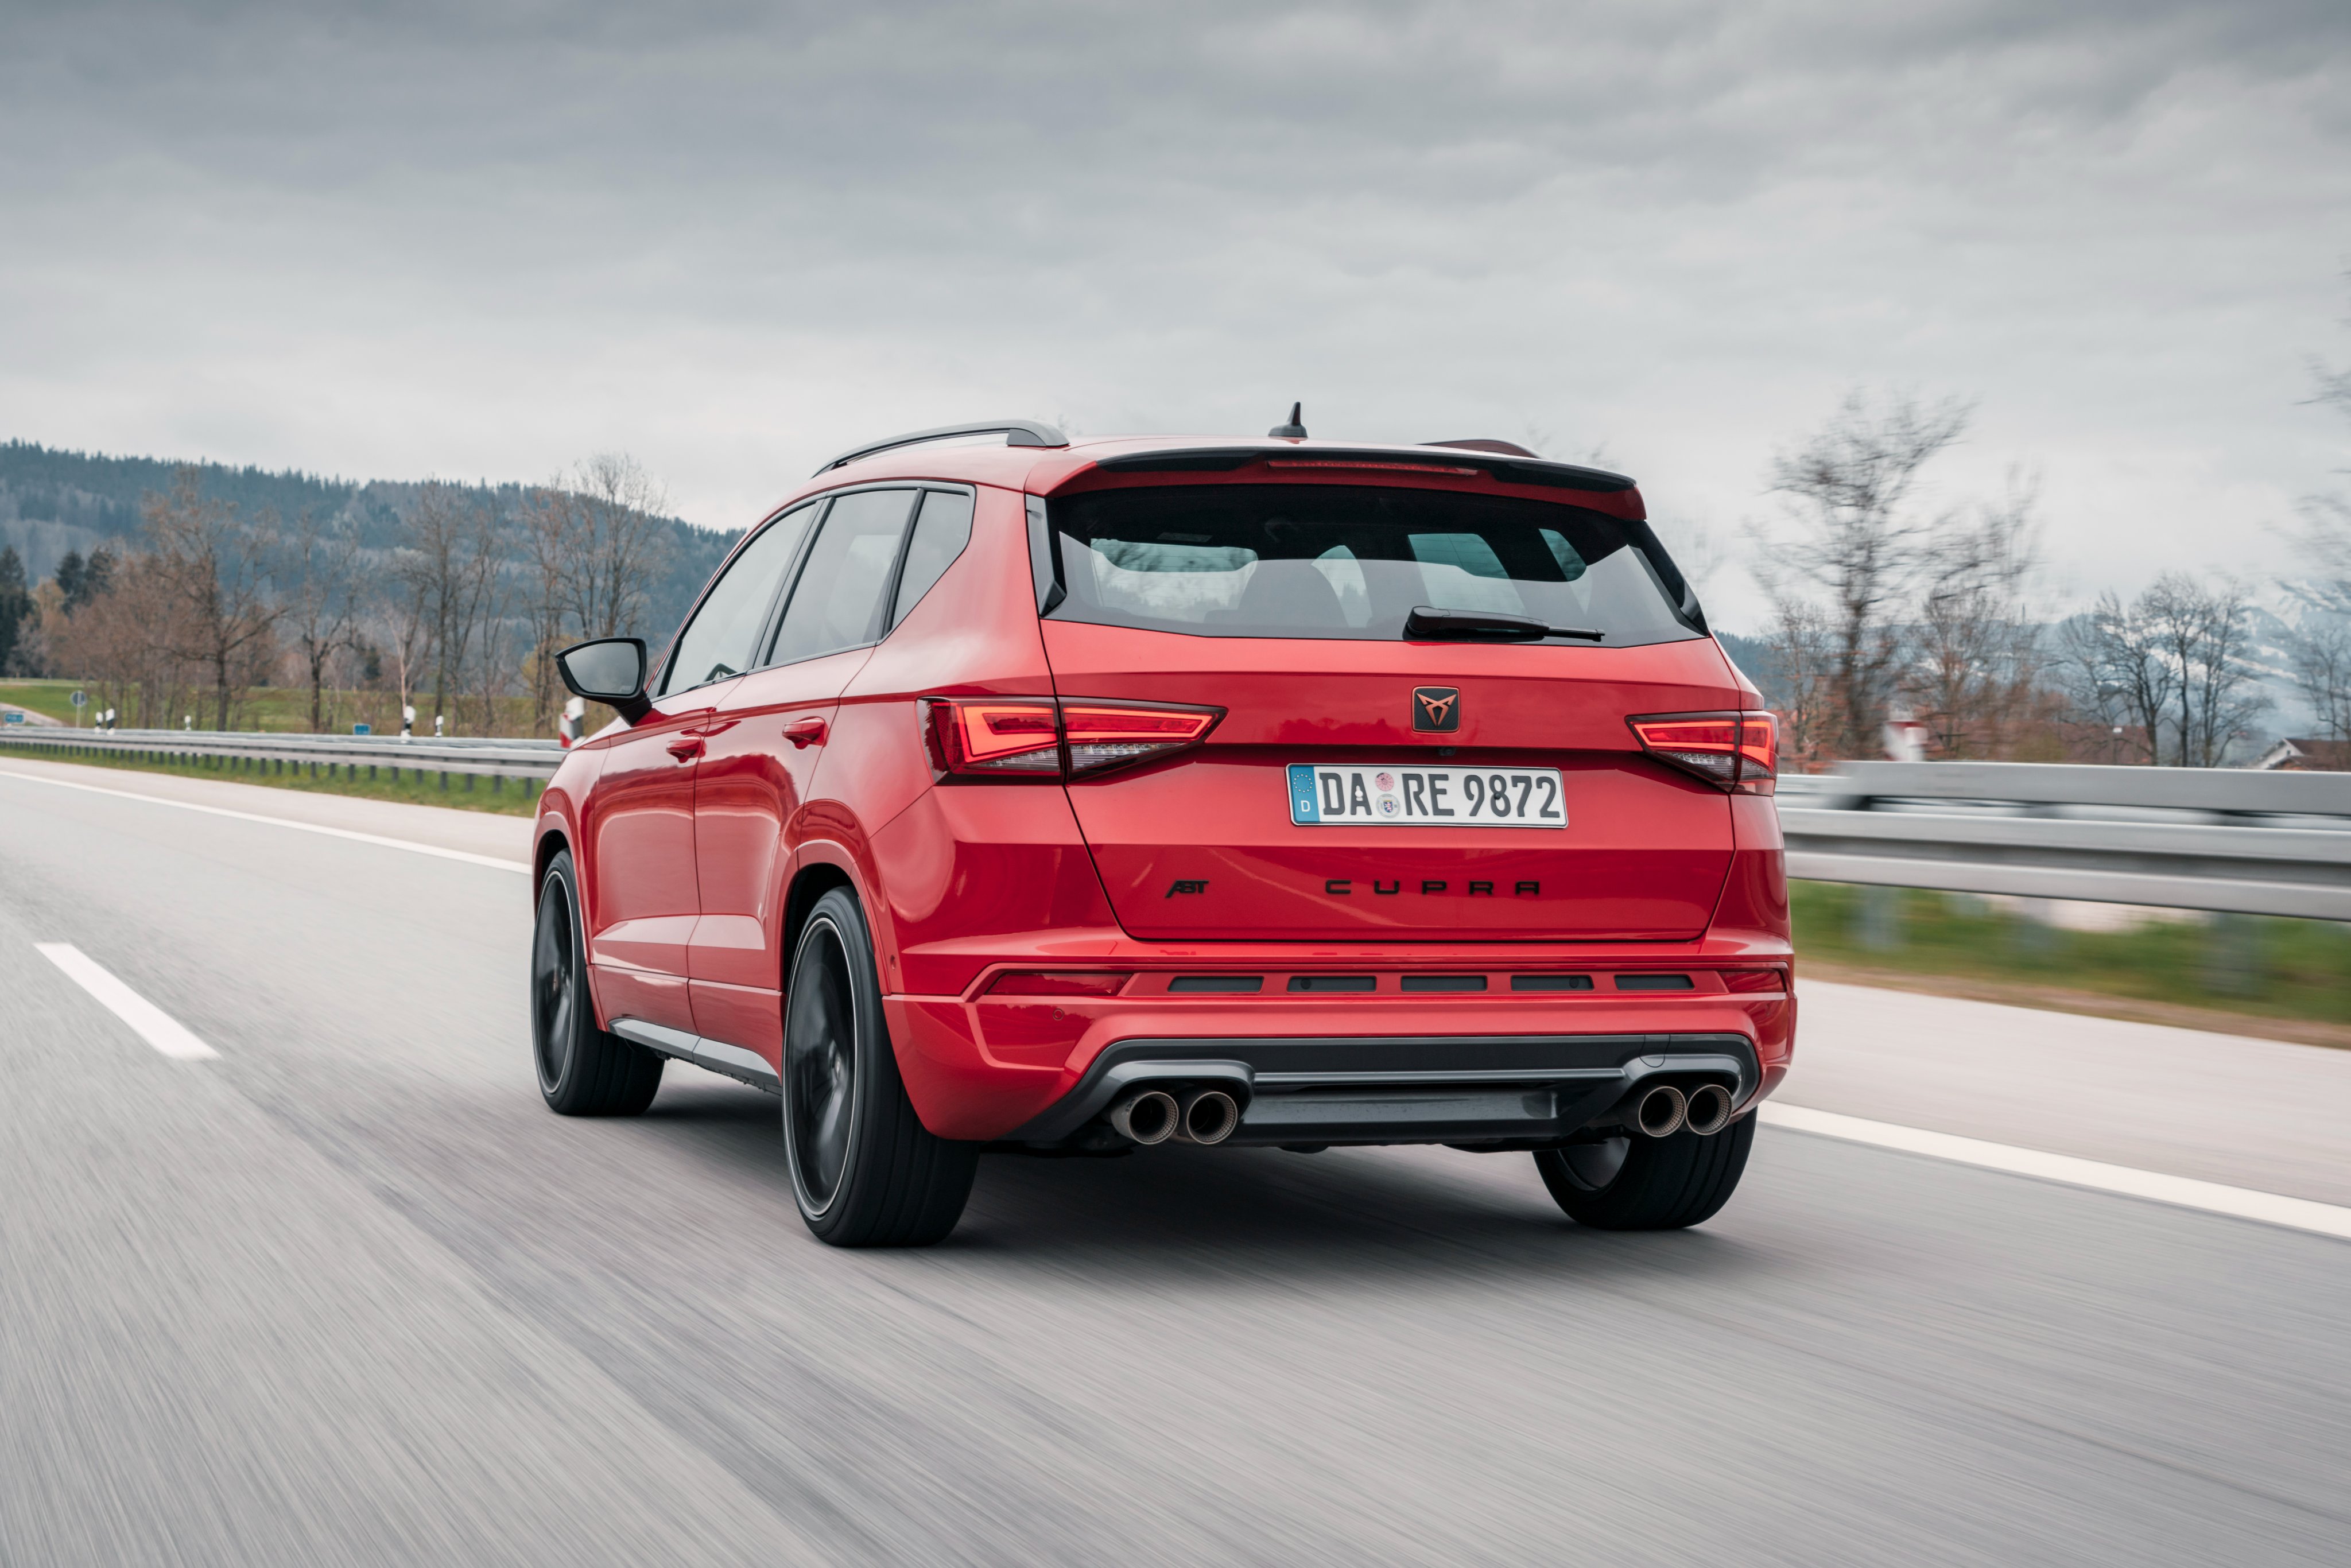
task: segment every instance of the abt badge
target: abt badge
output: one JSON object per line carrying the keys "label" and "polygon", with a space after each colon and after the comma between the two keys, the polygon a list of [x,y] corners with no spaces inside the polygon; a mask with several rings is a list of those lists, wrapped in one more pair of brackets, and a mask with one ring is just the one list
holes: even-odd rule
{"label": "abt badge", "polygon": [[1208,883],[1206,879],[1195,880],[1177,880],[1173,882],[1165,896],[1170,898],[1181,894],[1203,894]]}
{"label": "abt badge", "polygon": [[1417,732],[1453,732],[1458,730],[1460,717],[1458,688],[1437,686],[1421,686],[1415,689],[1413,695],[1413,727]]}

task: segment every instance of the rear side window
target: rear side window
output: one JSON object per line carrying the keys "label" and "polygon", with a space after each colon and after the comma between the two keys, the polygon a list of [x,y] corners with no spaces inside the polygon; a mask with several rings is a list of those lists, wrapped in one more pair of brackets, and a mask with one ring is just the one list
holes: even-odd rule
{"label": "rear side window", "polygon": [[917,491],[907,489],[851,492],[833,500],[792,592],[768,664],[787,664],[875,643],[884,631],[885,598]]}
{"label": "rear side window", "polygon": [[677,692],[737,674],[752,666],[752,654],[778,589],[815,508],[805,506],[775,519],[740,549],[705,596],[679,639],[667,673],[664,692]]}
{"label": "rear side window", "polygon": [[968,544],[974,515],[974,498],[967,495],[934,491],[924,494],[895,597],[895,607],[889,624],[893,628],[919,602]]}
{"label": "rear side window", "polygon": [[1695,601],[1646,527],[1573,505],[1438,491],[1332,486],[1171,486],[1099,490],[1050,501],[1048,511],[1062,598],[1048,618],[1203,635],[1387,641],[1401,639],[1406,617],[1417,606],[1499,612],[1604,632],[1606,644],[1621,647],[1703,636]]}

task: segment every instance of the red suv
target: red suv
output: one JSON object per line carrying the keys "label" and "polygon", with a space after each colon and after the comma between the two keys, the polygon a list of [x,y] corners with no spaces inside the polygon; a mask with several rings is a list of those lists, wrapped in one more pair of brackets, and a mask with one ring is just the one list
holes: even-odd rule
{"label": "red suv", "polygon": [[548,1104],[568,1115],[641,1112],[672,1056],[779,1094],[788,1170],[810,1230],[835,1245],[922,1245],[953,1229],[984,1151],[1118,1155],[1165,1141],[1288,1148],[1418,1143],[1531,1152],[1559,1204],[1581,1223],[1629,1229],[1689,1226],[1715,1213],[1741,1176],[1760,1101],[1785,1074],[1795,1020],[1782,849],[1773,802],[1774,720],[1717,643],[1628,479],[1483,440],[1390,447],[1309,441],[1294,419],[1264,440],[1076,439],[1019,421],[917,433],[841,455],[735,548],[657,667],[632,638],[580,643],[560,656],[567,685],[622,716],[566,757],[538,808],[532,996],[537,1068]]}

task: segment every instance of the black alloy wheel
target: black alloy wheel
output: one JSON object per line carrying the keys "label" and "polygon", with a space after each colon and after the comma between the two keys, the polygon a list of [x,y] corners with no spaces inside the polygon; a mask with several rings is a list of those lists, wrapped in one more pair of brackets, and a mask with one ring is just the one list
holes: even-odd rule
{"label": "black alloy wheel", "polygon": [[788,1004],[785,1070],[788,1085],[785,1108],[797,1194],[804,1212],[813,1218],[823,1216],[837,1197],[847,1165],[859,1083],[856,1067],[856,1000],[840,930],[831,917],[811,920],[803,938]]}
{"label": "black alloy wheel", "polygon": [[653,1101],[662,1079],[664,1057],[597,1027],[589,989],[572,860],[566,850],[551,861],[540,888],[531,953],[530,1009],[536,1075],[549,1107],[566,1115],[632,1115],[643,1112]]}
{"label": "black alloy wheel", "polygon": [[905,1092],[885,1025],[872,946],[861,908],[851,891],[837,887],[818,900],[797,940],[786,998],[781,1120],[796,1204],[812,1233],[836,1246],[919,1246],[943,1239],[958,1221],[977,1171],[977,1145],[939,1138],[924,1127]]}
{"label": "black alloy wheel", "polygon": [[1630,1136],[1539,1152],[1533,1157],[1547,1188],[1563,1211],[1580,1224],[1603,1229],[1642,1230],[1681,1228],[1706,1221],[1722,1207],[1738,1186],[1752,1145],[1756,1118],[1750,1111],[1713,1134],[1704,1136],[1684,1130],[1662,1138]]}

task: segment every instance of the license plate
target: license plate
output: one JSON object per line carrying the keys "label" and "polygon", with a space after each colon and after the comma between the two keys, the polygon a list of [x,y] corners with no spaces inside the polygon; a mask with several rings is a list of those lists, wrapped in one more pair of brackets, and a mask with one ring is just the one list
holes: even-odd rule
{"label": "license plate", "polygon": [[1286,768],[1291,821],[1298,825],[1565,828],[1568,821],[1559,770],[1545,768],[1475,768],[1381,766],[1337,767],[1299,764]]}

